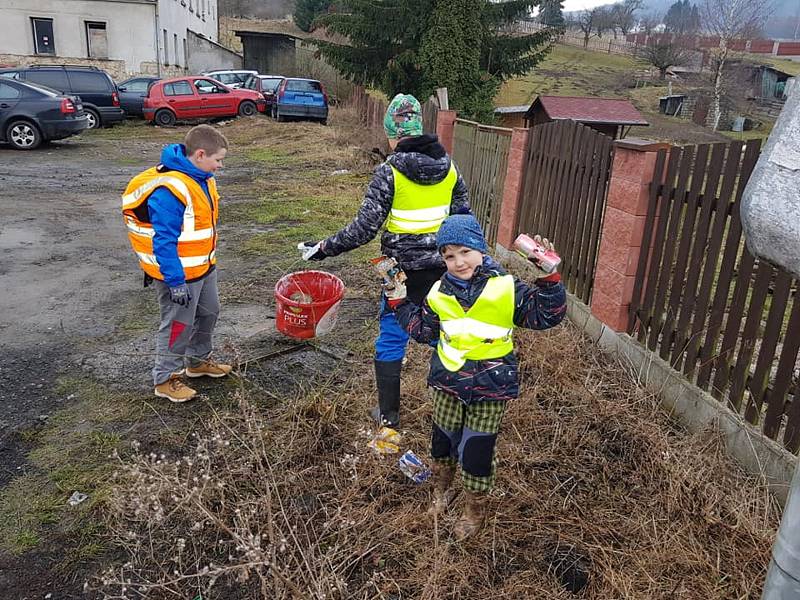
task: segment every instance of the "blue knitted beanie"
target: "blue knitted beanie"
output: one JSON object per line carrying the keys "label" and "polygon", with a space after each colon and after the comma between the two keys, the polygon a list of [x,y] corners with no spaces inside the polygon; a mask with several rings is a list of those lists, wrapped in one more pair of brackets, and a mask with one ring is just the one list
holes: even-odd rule
{"label": "blue knitted beanie", "polygon": [[437,234],[437,246],[440,250],[443,246],[450,245],[456,245],[465,246],[479,251],[483,253],[487,253],[487,246],[481,226],[475,217],[470,214],[458,214],[447,217],[442,223]]}

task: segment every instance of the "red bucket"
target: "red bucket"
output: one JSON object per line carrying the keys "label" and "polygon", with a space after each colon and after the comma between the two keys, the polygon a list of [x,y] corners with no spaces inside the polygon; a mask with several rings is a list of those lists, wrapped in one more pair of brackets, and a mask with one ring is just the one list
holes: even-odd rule
{"label": "red bucket", "polygon": [[344,284],[338,277],[326,272],[312,270],[287,274],[278,281],[275,288],[276,308],[276,328],[283,334],[293,338],[306,339],[326,334],[331,330],[336,321],[339,306],[344,293]]}

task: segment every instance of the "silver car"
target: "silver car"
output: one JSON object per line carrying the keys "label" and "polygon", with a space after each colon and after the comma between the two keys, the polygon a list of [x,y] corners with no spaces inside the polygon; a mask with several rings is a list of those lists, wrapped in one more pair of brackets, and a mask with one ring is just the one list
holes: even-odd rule
{"label": "silver car", "polygon": [[259,72],[252,70],[218,70],[214,71],[204,72],[201,74],[216,80],[232,88],[240,88],[251,75],[257,75]]}

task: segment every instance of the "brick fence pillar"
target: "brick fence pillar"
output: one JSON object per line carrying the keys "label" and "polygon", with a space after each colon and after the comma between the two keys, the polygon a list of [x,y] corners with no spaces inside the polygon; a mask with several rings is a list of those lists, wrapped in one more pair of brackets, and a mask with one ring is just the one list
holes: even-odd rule
{"label": "brick fence pillar", "polygon": [[616,140],[605,214],[601,235],[591,303],[591,312],[613,330],[623,332],[627,329],[629,308],[632,300],[635,277],[640,254],[649,199],[650,185],[656,176],[655,171],[657,150],[669,148],[668,144],[636,139]]}
{"label": "brick fence pillar", "polygon": [[455,121],[457,116],[456,111],[450,110],[439,110],[437,114],[436,131],[440,142],[449,154],[453,155]]}
{"label": "brick fence pillar", "polygon": [[497,237],[497,244],[504,250],[510,250],[513,242],[518,233],[519,212],[524,184],[525,164],[529,138],[530,128],[513,128],[502,199]]}

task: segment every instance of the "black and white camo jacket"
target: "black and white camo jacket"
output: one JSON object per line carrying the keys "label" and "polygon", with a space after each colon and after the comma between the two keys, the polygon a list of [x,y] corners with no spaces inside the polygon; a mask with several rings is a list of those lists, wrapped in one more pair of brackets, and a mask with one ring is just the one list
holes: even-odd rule
{"label": "black and white camo jacket", "polygon": [[[376,168],[356,217],[341,230],[324,241],[323,248],[326,256],[334,256],[354,249],[367,243],[375,237],[387,219],[393,202],[394,186],[393,166],[411,180],[419,184],[435,184],[441,182],[449,172],[451,159],[435,135],[425,135],[401,141],[396,150],[387,160]],[[436,245],[436,233],[422,234],[398,234],[382,231],[381,247],[384,254],[395,258],[404,270],[416,270],[445,267]],[[452,194],[450,214],[465,214],[470,212],[467,186],[459,172]]]}

